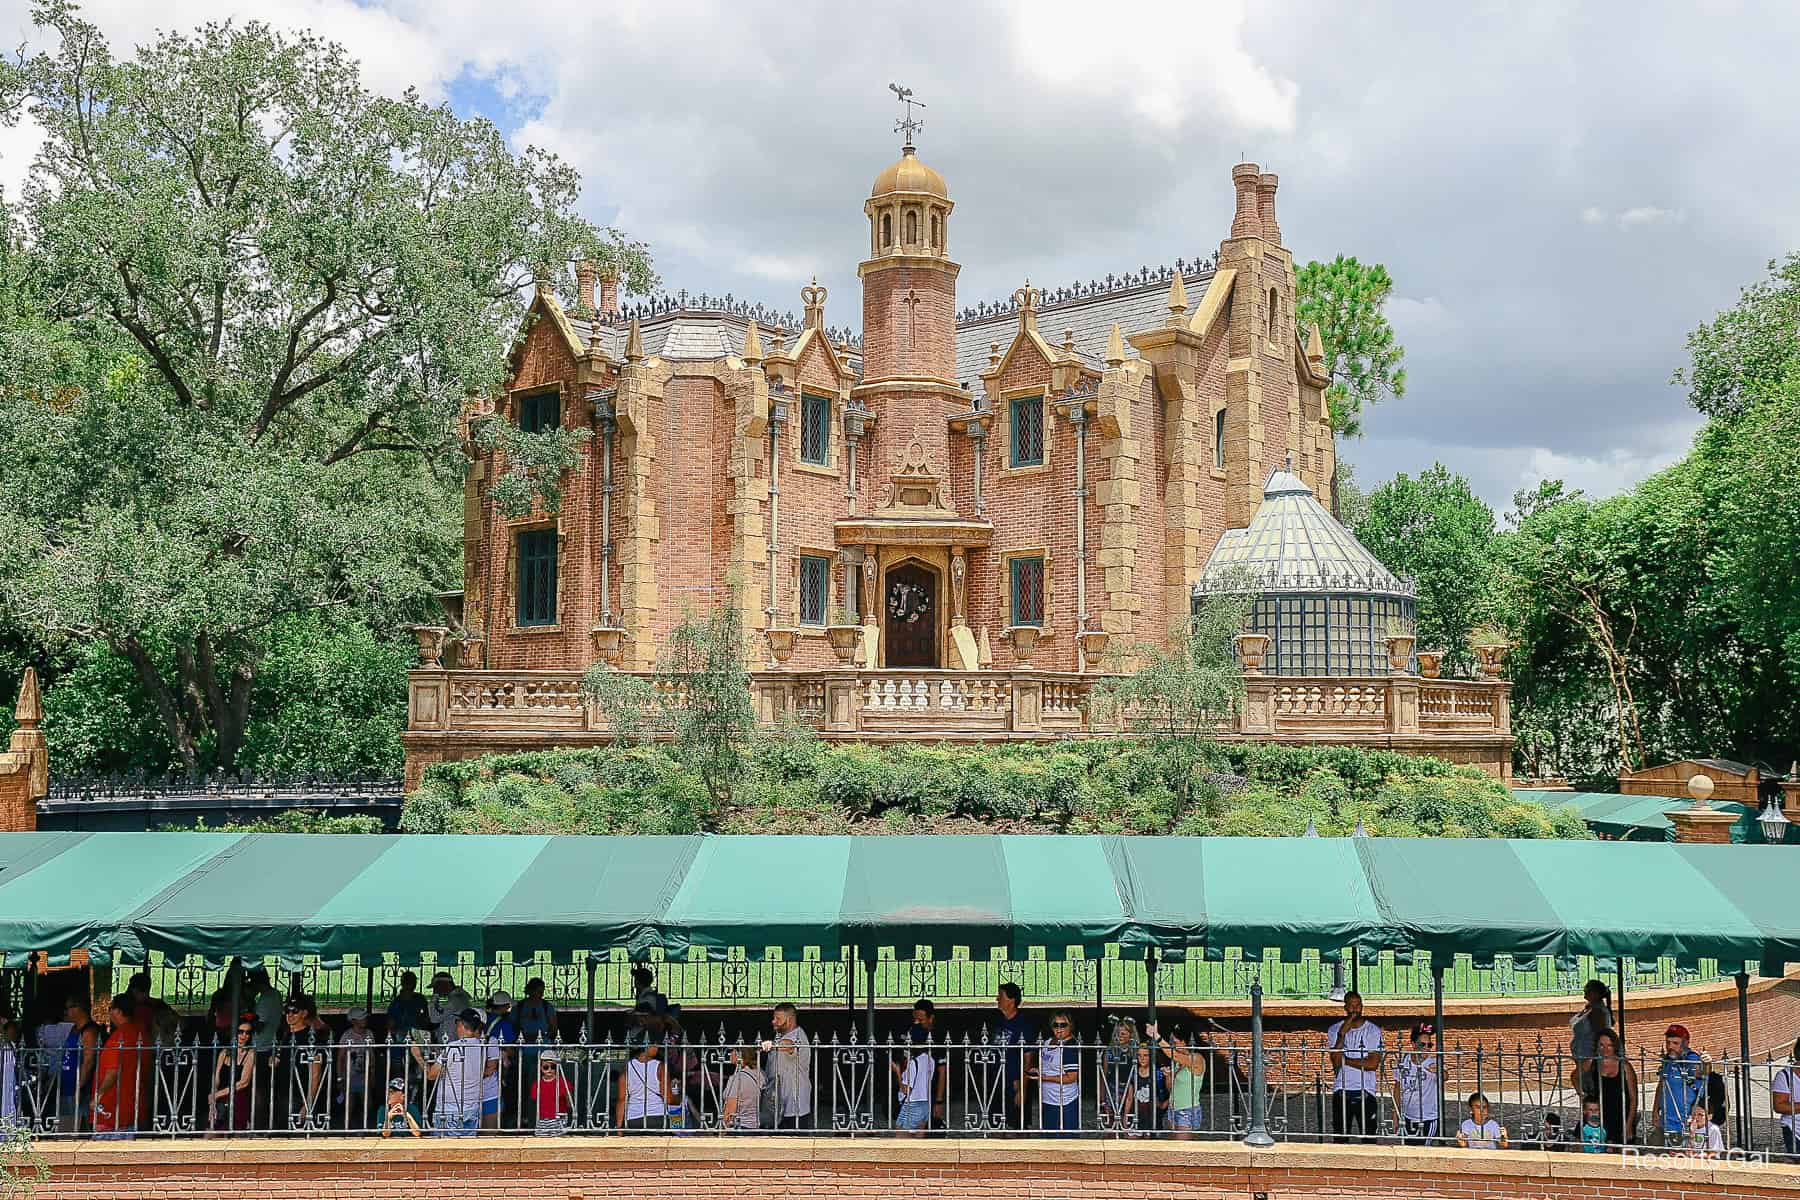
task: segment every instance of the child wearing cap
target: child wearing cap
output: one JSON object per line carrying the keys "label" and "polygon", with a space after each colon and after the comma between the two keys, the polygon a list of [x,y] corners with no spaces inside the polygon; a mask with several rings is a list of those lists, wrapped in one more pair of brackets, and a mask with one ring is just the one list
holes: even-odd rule
{"label": "child wearing cap", "polygon": [[567,1133],[574,1106],[574,1100],[569,1083],[561,1068],[559,1051],[546,1049],[539,1055],[537,1066],[538,1075],[531,1086],[536,1116],[535,1130],[536,1136],[559,1136]]}
{"label": "child wearing cap", "polygon": [[407,1101],[407,1087],[405,1078],[395,1077],[388,1082],[386,1106],[379,1125],[379,1135],[386,1139],[396,1132],[408,1132],[415,1137],[424,1136],[417,1107]]}

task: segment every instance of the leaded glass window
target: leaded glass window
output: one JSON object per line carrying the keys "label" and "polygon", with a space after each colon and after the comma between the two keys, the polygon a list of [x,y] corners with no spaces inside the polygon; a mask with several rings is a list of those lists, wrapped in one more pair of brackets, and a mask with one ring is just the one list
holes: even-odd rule
{"label": "leaded glass window", "polygon": [[1042,557],[1018,557],[1010,560],[1012,624],[1016,626],[1042,626],[1044,622],[1044,563]]}
{"label": "leaded glass window", "polygon": [[560,395],[557,391],[551,390],[526,395],[520,398],[518,404],[518,427],[522,432],[535,433],[560,427]]}
{"label": "leaded glass window", "polygon": [[521,531],[517,536],[517,623],[521,626],[549,625],[555,623],[557,607],[557,545],[555,529]]}
{"label": "leaded glass window", "polygon": [[1044,461],[1044,412],[1042,396],[1028,396],[1013,399],[1010,406],[1011,440],[1011,465],[1015,467],[1041,465]]}
{"label": "leaded glass window", "polygon": [[824,556],[802,555],[800,559],[799,620],[802,625],[822,625],[826,623],[830,574],[830,559]]}
{"label": "leaded glass window", "polygon": [[829,460],[831,425],[831,403],[829,398],[804,392],[802,398],[800,441],[800,458],[802,462],[814,465],[827,465]]}

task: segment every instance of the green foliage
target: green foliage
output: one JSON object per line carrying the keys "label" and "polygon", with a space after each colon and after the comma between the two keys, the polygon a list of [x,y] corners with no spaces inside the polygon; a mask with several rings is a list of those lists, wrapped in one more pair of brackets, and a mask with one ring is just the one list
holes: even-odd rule
{"label": "green foliage", "polygon": [[1474,661],[1469,642],[1476,625],[1492,615],[1495,523],[1492,511],[1473,492],[1464,476],[1452,474],[1440,463],[1414,478],[1402,473],[1369,494],[1367,515],[1353,528],[1357,537],[1386,567],[1417,580],[1416,633],[1419,649],[1443,649],[1446,672],[1463,676],[1473,675]]}
{"label": "green foliage", "polygon": [[1311,817],[1326,835],[1348,834],[1360,816],[1370,831],[1389,836],[1587,837],[1581,823],[1520,800],[1476,769],[1391,752],[1342,747],[1287,747],[1265,744],[1219,744],[1199,764],[1171,757],[1157,741],[1136,738],[1090,739],[1059,745],[985,747],[824,743],[809,734],[791,731],[757,742],[729,805],[714,808],[700,779],[665,745],[505,755],[431,766],[407,802],[400,826],[407,832],[636,833],[728,832],[751,833],[1044,832],[1296,836]]}
{"label": "green foliage", "polygon": [[632,740],[654,732],[671,737],[674,756],[700,779],[714,808],[724,807],[748,768],[748,746],[758,733],[748,674],[744,664],[745,642],[741,615],[734,598],[700,616],[689,612],[665,641],[652,685],[598,662],[584,674],[583,692],[604,711],[611,727]]}
{"label": "green foliage", "polygon": [[31,1132],[26,1124],[10,1121],[0,1125],[0,1196],[8,1200],[29,1200],[39,1186],[48,1182],[50,1175],[48,1162],[38,1150]]}
{"label": "green foliage", "polygon": [[1800,280],[1800,253],[1768,264],[1769,278],[1744,289],[1736,306],[1693,331],[1687,341],[1692,364],[1675,372],[1673,382],[1687,386],[1694,407],[1710,418],[1732,420],[1745,414],[1759,402],[1788,388],[1800,373]]}
{"label": "green foliage", "polygon": [[1361,264],[1357,259],[1340,255],[1329,263],[1312,261],[1298,270],[1296,282],[1296,317],[1302,336],[1313,323],[1320,327],[1328,373],[1333,381],[1326,396],[1332,430],[1343,438],[1361,437],[1364,410],[1385,397],[1405,395],[1406,373],[1401,365],[1404,354],[1384,311],[1394,283],[1382,264]]}
{"label": "green foliage", "polygon": [[1151,739],[1174,766],[1173,785],[1180,796],[1191,797],[1194,772],[1243,703],[1244,686],[1235,646],[1257,598],[1246,576],[1225,583],[1227,589],[1206,596],[1188,619],[1171,631],[1168,645],[1140,644],[1125,652],[1139,664],[1131,674],[1096,686],[1091,705],[1096,718]]}
{"label": "green foliage", "polygon": [[[405,724],[406,672],[416,654],[410,643],[379,639],[364,625],[330,614],[308,613],[279,618],[268,631],[268,650],[251,689],[239,769],[259,774],[399,775],[403,759],[400,737]],[[77,650],[74,665],[61,672],[44,691],[45,731],[55,769],[61,774],[142,772],[154,775],[185,768],[136,671],[126,658],[94,642]],[[218,765],[211,742],[201,742],[197,762],[203,770]],[[148,651],[163,662],[171,655],[154,645]],[[17,678],[0,676],[0,683],[15,688]]]}
{"label": "green foliage", "polygon": [[[430,615],[431,594],[456,574],[461,469],[457,420],[467,396],[492,394],[502,382],[526,296],[577,257],[616,267],[635,290],[653,282],[643,248],[574,215],[580,180],[566,165],[534,149],[515,154],[495,127],[419,100],[371,95],[342,47],[254,22],[206,25],[191,35],[166,33],[121,59],[68,2],[41,0],[33,17],[59,37],[57,49],[0,66],[0,121],[27,113],[44,128],[45,147],[0,234],[0,524],[0,608],[46,652],[97,641],[132,664],[181,764],[236,766],[246,752],[254,686],[279,620],[308,611],[350,612],[379,630]],[[491,484],[512,509],[532,500],[553,509],[573,436],[562,431],[507,443],[511,467]]]}
{"label": "green foliage", "polygon": [[379,834],[385,831],[380,818],[364,814],[339,815],[323,811],[305,810],[290,810],[277,813],[265,818],[211,823],[199,816],[192,825],[169,824],[158,827],[158,831],[201,831],[255,833],[345,834]]}

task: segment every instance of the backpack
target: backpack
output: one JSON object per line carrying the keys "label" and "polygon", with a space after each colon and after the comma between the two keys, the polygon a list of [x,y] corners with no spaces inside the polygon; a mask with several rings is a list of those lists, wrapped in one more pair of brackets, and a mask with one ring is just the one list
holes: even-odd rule
{"label": "backpack", "polygon": [[778,1126],[780,1117],[779,1091],[776,1081],[775,1073],[771,1070],[765,1077],[759,1096],[758,1111],[760,1127],[765,1130],[773,1129]]}
{"label": "backpack", "polygon": [[1723,1128],[1726,1118],[1726,1108],[1728,1091],[1723,1076],[1716,1070],[1706,1075],[1707,1106],[1710,1119]]}

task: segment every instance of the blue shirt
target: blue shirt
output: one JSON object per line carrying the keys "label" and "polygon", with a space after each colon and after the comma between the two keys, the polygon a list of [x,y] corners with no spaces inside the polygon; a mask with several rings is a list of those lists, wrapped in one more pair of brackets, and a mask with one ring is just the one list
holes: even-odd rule
{"label": "blue shirt", "polygon": [[[1035,1043],[1037,1039],[1034,1028],[1023,1012],[1019,1010],[1013,1017],[1000,1020],[996,1033],[996,1043],[1008,1047],[1024,1047]],[[1024,1048],[1016,1050],[1009,1049],[1003,1055],[1004,1077],[1009,1086],[1023,1077]]]}
{"label": "blue shirt", "polygon": [[406,1034],[415,1029],[425,1028],[427,1024],[427,1010],[425,998],[420,992],[398,995],[389,1006],[386,1013],[389,1024],[389,1036],[396,1040],[403,1040]]}
{"label": "blue shirt", "polygon": [[1689,1048],[1683,1055],[1673,1058],[1664,1056],[1658,1077],[1662,1084],[1659,1116],[1663,1132],[1684,1132],[1693,1106],[1703,1087],[1703,1076],[1699,1073],[1701,1055]]}

